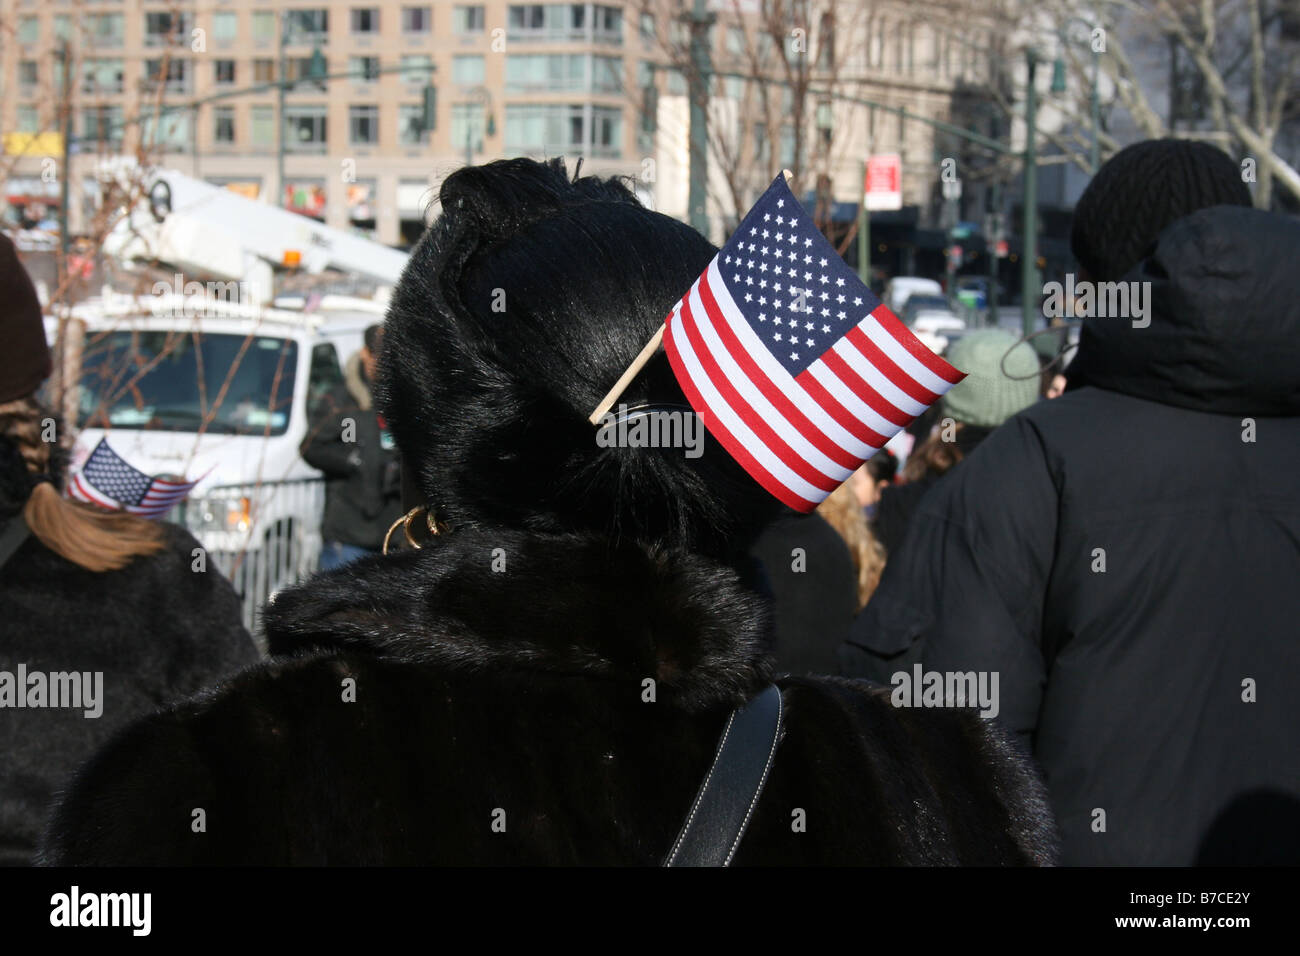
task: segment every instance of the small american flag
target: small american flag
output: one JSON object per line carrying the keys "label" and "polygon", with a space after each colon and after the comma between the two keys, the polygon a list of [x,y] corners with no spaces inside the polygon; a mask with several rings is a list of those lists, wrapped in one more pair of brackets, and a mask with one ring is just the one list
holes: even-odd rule
{"label": "small american flag", "polygon": [[797,511],[811,512],[860,465],[964,376],[916,338],[849,268],[812,223],[782,177],[778,176],[665,322],[664,345],[679,384],[710,432],[765,489]]}
{"label": "small american flag", "polygon": [[102,437],[80,471],[73,476],[69,490],[74,498],[110,510],[122,510],[148,518],[163,518],[202,479],[186,482],[149,476],[130,465],[116,454]]}

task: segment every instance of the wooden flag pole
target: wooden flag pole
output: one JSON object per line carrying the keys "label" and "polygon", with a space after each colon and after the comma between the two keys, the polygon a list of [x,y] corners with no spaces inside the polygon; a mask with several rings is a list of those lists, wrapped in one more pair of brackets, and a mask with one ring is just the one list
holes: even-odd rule
{"label": "wooden flag pole", "polygon": [[[593,427],[607,413],[630,383],[660,347],[667,323],[663,323],[658,329],[588,418]],[[782,174],[787,184],[792,180],[791,170],[783,169]]]}
{"label": "wooden flag pole", "polygon": [[623,373],[613,387],[600,402],[589,418],[590,424],[595,425],[606,414],[633,379],[659,348],[665,331],[666,323],[661,325],[634,360]]}

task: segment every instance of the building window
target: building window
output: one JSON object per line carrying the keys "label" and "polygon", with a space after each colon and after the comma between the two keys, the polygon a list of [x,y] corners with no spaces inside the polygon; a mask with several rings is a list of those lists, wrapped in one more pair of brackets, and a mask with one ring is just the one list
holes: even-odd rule
{"label": "building window", "polygon": [[505,151],[512,154],[552,154],[585,150],[585,128],[584,107],[579,105],[528,104],[507,104],[505,112]]}
{"label": "building window", "polygon": [[423,107],[419,104],[400,104],[398,118],[398,141],[401,146],[419,146],[423,144],[425,132],[423,128]]}
{"label": "building window", "polygon": [[677,96],[683,96],[687,94],[688,90],[688,86],[684,75],[680,69],[669,69],[667,72],[667,82],[666,87],[668,95]]}
{"label": "building window", "polygon": [[592,74],[591,91],[598,93],[620,93],[623,88],[623,62],[621,58],[596,55],[592,57]]}
{"label": "building window", "polygon": [[115,13],[107,14],[91,14],[86,17],[88,35],[92,46],[99,47],[120,47],[124,44],[125,24],[124,15]]}
{"label": "building window", "polygon": [[654,46],[657,39],[655,20],[653,13],[641,12],[639,20],[639,34],[642,45],[647,48]]}
{"label": "building window", "polygon": [[36,107],[31,105],[18,105],[16,115],[17,131],[24,133],[35,133],[40,131],[40,124],[39,113]]}
{"label": "building window", "polygon": [[745,51],[745,33],[743,28],[738,26],[731,26],[727,28],[726,39],[726,52],[733,57],[741,57]]}
{"label": "building window", "polygon": [[380,79],[380,58],[375,56],[349,57],[349,72],[355,82],[374,82]]}
{"label": "building window", "polygon": [[214,62],[214,81],[216,85],[233,85],[236,81],[236,61],[229,59],[221,59]]}
{"label": "building window", "polygon": [[424,84],[431,81],[433,73],[433,66],[431,56],[424,54],[403,54],[399,60],[400,74],[405,82],[409,84]]}
{"label": "building window", "polygon": [[123,59],[94,59],[83,62],[83,74],[82,93],[94,95],[123,93],[125,87]]}
{"label": "building window", "polygon": [[591,155],[609,158],[618,158],[622,151],[622,109],[613,107],[596,106],[592,108],[592,132]]}
{"label": "building window", "polygon": [[432,25],[431,9],[426,6],[417,6],[415,7],[403,7],[401,14],[401,28],[403,33],[413,34],[431,33]]}
{"label": "building window", "polygon": [[259,46],[271,43],[276,40],[277,27],[275,14],[270,11],[256,11],[252,13],[251,30],[254,42]]}
{"label": "building window", "polygon": [[[170,93],[188,93],[190,86],[190,79],[189,60],[171,58],[166,61],[165,78],[165,92]],[[162,59],[150,59],[145,61],[145,74],[146,82],[155,89],[158,83],[163,81],[164,68]]]}
{"label": "building window", "polygon": [[38,18],[33,16],[19,17],[18,27],[15,33],[15,39],[18,45],[29,48],[38,44],[40,36],[40,22]]}
{"label": "building window", "polygon": [[483,84],[485,77],[485,57],[481,55],[455,55],[452,62],[453,70],[453,82],[459,85],[469,86]]}
{"label": "building window", "polygon": [[141,136],[146,149],[156,149],[166,152],[187,152],[192,144],[192,132],[191,113],[187,110],[165,112],[160,115],[154,114],[145,115],[141,120]]}
{"label": "building window", "polygon": [[101,107],[82,109],[81,137],[83,141],[98,145],[111,146],[120,145],[123,133],[123,113],[120,107]]}
{"label": "building window", "polygon": [[327,119],[325,106],[299,106],[287,108],[285,118],[285,150],[291,152],[324,153],[327,143]]}
{"label": "building window", "polygon": [[144,45],[148,46],[187,45],[190,41],[190,15],[185,13],[175,13],[171,11],[145,13]]}
{"label": "building window", "polygon": [[232,12],[215,12],[213,16],[213,37],[216,41],[234,42],[237,38],[237,15]]}
{"label": "building window", "polygon": [[587,56],[583,54],[511,54],[506,57],[506,91],[511,92],[571,92],[586,90],[586,68]]}
{"label": "building window", "polygon": [[766,123],[755,123],[753,127],[754,155],[755,162],[766,166],[770,161],[771,150]]}
{"label": "building window", "polygon": [[481,103],[473,103],[451,104],[450,144],[453,149],[458,150],[465,148],[467,143],[472,152],[482,151],[485,122],[485,106]]}
{"label": "building window", "polygon": [[275,145],[275,129],[274,108],[270,106],[253,106],[251,112],[250,135],[251,144],[255,147],[269,148]]}
{"label": "building window", "polygon": [[379,142],[379,110],[377,105],[352,105],[349,110],[349,142],[355,145],[372,145]]}
{"label": "building window", "polygon": [[593,39],[597,42],[616,44],[622,44],[623,11],[620,7],[593,5],[594,25]]}
{"label": "building window", "polygon": [[276,82],[276,60],[267,58],[253,59],[253,78],[254,82],[259,84],[268,83]]}
{"label": "building window", "polygon": [[286,42],[291,43],[318,45],[327,43],[329,28],[329,10],[320,8],[287,10]]}
{"label": "building window", "polygon": [[788,167],[796,165],[795,160],[795,151],[796,147],[794,126],[786,125],[781,127],[780,134],[780,154],[779,159],[782,165]]}
{"label": "building window", "polygon": [[221,144],[233,144],[235,140],[235,112],[233,107],[215,107],[214,112],[214,142]]}
{"label": "building window", "polygon": [[379,34],[380,8],[370,7],[372,8],[352,8],[351,13],[351,32],[355,34]]}
{"label": "building window", "polygon": [[459,35],[485,32],[485,14],[483,5],[466,5],[453,7],[453,32]]}

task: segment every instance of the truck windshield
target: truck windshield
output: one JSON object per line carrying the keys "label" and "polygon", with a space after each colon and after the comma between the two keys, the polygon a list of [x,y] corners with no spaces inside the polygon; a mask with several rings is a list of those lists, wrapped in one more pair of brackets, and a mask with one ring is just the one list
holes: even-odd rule
{"label": "truck windshield", "polygon": [[174,330],[170,331],[86,333],[79,404],[83,426],[252,435],[280,435],[288,428],[297,364],[297,343],[290,339],[246,334],[213,334]]}

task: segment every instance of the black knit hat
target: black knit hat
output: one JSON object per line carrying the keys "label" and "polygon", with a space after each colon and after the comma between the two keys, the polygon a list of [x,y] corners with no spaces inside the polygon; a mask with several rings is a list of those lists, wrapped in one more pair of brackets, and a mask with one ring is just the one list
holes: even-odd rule
{"label": "black knit hat", "polygon": [[28,273],[19,260],[13,242],[0,233],[0,404],[33,394],[52,371],[50,351],[46,339],[40,303]]}
{"label": "black knit hat", "polygon": [[1075,206],[1070,244],[1075,257],[1092,281],[1117,281],[1147,256],[1161,231],[1170,223],[1200,209],[1220,205],[1252,206],[1251,196],[1234,161],[1219,148],[1203,142],[1165,138],[1132,144],[1114,155],[1098,171]]}

